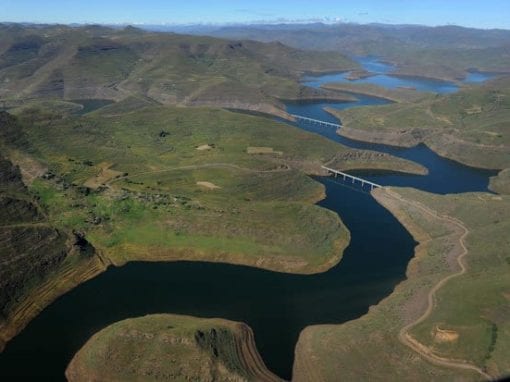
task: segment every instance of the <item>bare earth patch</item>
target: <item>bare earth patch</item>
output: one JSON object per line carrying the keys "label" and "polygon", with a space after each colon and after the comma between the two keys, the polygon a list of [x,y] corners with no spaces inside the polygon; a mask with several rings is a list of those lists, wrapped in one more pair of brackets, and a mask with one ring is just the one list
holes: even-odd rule
{"label": "bare earth patch", "polygon": [[214,148],[213,146],[208,144],[203,144],[205,145],[201,145],[197,147],[196,146],[196,150],[201,151],[206,151],[210,150]]}
{"label": "bare earth patch", "polygon": [[437,325],[434,329],[432,334],[434,339],[434,342],[443,343],[449,343],[457,341],[459,337],[459,333],[453,330],[442,329]]}
{"label": "bare earth patch", "polygon": [[214,183],[206,181],[197,181],[196,184],[207,189],[212,190],[216,189],[220,189],[221,187],[214,184]]}

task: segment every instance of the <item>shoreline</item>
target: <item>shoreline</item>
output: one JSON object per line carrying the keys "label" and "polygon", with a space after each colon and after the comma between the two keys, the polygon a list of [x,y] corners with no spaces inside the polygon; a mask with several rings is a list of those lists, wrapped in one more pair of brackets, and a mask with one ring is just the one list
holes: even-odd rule
{"label": "shoreline", "polygon": [[[336,266],[341,262],[344,252],[350,242],[351,233],[335,211],[325,209],[330,213],[335,215],[341,231],[345,231],[338,239],[332,242],[331,255],[324,263],[317,265],[311,265],[298,257],[293,260],[284,256],[280,258],[251,257],[234,253],[228,253],[206,254],[200,250],[186,249],[171,249],[159,251],[155,248],[150,252],[150,256],[124,259],[116,259],[114,254],[95,245],[94,256],[75,265],[64,265],[56,270],[38,285],[29,290],[22,298],[20,303],[16,304],[3,322],[0,322],[0,356],[8,344],[12,340],[19,334],[47,307],[64,295],[88,281],[107,271],[112,266],[121,267],[130,262],[159,262],[166,263],[187,261],[191,262],[220,263],[255,268],[274,272],[301,275],[309,275],[323,273]],[[327,197],[324,186],[322,186],[319,193],[309,202],[315,205]],[[72,256],[72,247],[67,256]],[[126,249],[123,253],[129,253]]]}
{"label": "shoreline", "polygon": [[[410,148],[422,144],[439,156],[443,158],[457,163],[470,168],[491,171],[499,171],[504,169],[506,167],[495,167],[485,166],[479,163],[473,163],[473,161],[464,160],[454,155],[450,155],[426,139],[416,139],[413,141],[406,141],[398,140],[399,136],[403,140],[407,139],[401,134],[390,132],[373,132],[352,128],[342,125],[342,128],[337,130],[337,134],[345,138],[365,143],[381,144],[387,146],[391,146],[399,148]],[[466,142],[468,146],[473,144]]]}
{"label": "shoreline", "polygon": [[[450,279],[457,276],[462,265],[462,258],[466,253],[458,250],[457,246],[450,247],[448,239],[452,234],[459,238],[459,246],[463,245],[462,240],[465,236],[465,231],[461,230],[451,220],[444,220],[441,215],[418,202],[401,196],[398,192],[389,187],[375,190],[371,193],[376,202],[389,211],[412,236],[417,243],[413,256],[406,267],[406,278],[396,285],[393,291],[378,303],[369,307],[368,313],[350,321],[338,324],[312,325],[303,329],[296,345],[293,373],[293,382],[309,382],[317,380],[330,380],[335,373],[335,369],[331,367],[331,362],[336,359],[339,364],[336,370],[344,370],[346,380],[364,373],[366,379],[384,372],[392,373],[393,379],[419,380],[424,377],[449,380],[454,376],[468,380],[477,380],[476,376],[491,377],[478,367],[461,360],[452,360],[436,356],[426,347],[410,337],[406,330],[421,322],[434,305],[434,300],[430,296]],[[437,259],[430,258],[429,251],[440,242],[449,249]],[[435,236],[426,228],[428,224],[442,226],[441,230],[448,230],[448,234]],[[364,362],[373,360],[374,354],[383,354],[391,349],[391,354],[376,359],[371,367],[371,372],[365,369]],[[358,351],[360,346],[371,346],[367,353]],[[439,270],[430,264],[443,264]],[[325,354],[325,348],[337,350]],[[388,362],[392,362],[392,367],[388,370]],[[411,209],[403,207],[406,203]]]}
{"label": "shoreline", "polygon": [[371,97],[389,101],[393,103],[402,103],[415,101],[433,95],[430,92],[420,91],[412,89],[396,88],[386,88],[371,84],[339,83],[331,82],[333,83],[326,83],[321,85],[321,88],[326,90],[343,92],[354,95],[363,95]]}
{"label": "shoreline", "polygon": [[[185,315],[156,313],[117,321],[97,331],[88,338],[86,342],[74,355],[66,367],[65,375],[69,381],[83,381],[91,378],[99,380],[142,378],[147,377],[146,358],[152,359],[150,372],[164,374],[172,371],[182,378],[192,379],[215,375],[221,379],[226,374],[233,378],[246,377],[262,381],[275,382],[284,381],[267,368],[256,346],[253,330],[246,323],[218,318],[201,318]],[[180,354],[174,351],[179,348],[187,349],[186,358],[194,366],[191,368],[180,360]],[[135,360],[121,356],[127,353],[123,346],[127,346],[130,355],[136,354]],[[111,348],[113,352],[122,357],[111,357]],[[198,363],[204,362],[201,367],[193,362]],[[175,366],[180,366],[180,370],[175,370]]]}
{"label": "shoreline", "polygon": [[[430,215],[434,219],[444,221],[445,225],[451,228],[456,238],[461,250],[453,259],[456,263],[456,269],[452,270],[439,280],[429,291],[427,295],[427,306],[425,310],[419,317],[403,326],[398,333],[398,338],[400,342],[422,356],[432,363],[441,366],[471,370],[490,380],[492,377],[476,366],[471,364],[466,361],[457,359],[448,359],[434,354],[434,350],[421,343],[410,334],[409,331],[428,318],[434,309],[436,302],[436,294],[450,280],[466,273],[467,269],[464,259],[469,253],[464,241],[470,232],[463,222],[458,219],[446,215],[440,214],[436,211],[420,203],[405,198],[388,188],[385,192],[402,204],[404,203],[412,206],[417,209],[421,210],[422,214]],[[433,238],[424,240],[423,234],[417,230],[422,230],[415,222],[411,221],[405,216],[406,214],[404,207],[400,206],[394,206],[376,191],[373,195],[377,202],[389,210],[408,230],[418,242],[420,246]],[[451,256],[452,249],[450,253],[446,254],[447,258]],[[417,256],[417,250],[414,256]]]}
{"label": "shoreline", "polygon": [[[350,232],[348,231],[347,240],[339,239],[333,243],[333,250],[337,255],[331,256],[329,260],[309,270],[287,270],[282,262],[277,262],[275,266],[269,262],[264,263],[264,258],[259,258],[254,260],[246,261],[235,254],[223,254],[216,257],[203,257],[190,258],[189,252],[185,255],[180,256],[179,251],[171,250],[159,257],[154,250],[152,257],[141,258],[118,261],[109,257],[96,254],[91,263],[83,264],[69,269],[65,267],[56,271],[53,275],[36,288],[32,289],[12,311],[4,322],[0,322],[0,356],[10,342],[26,328],[45,308],[49,306],[62,296],[70,292],[84,283],[109,270],[110,266],[121,267],[129,263],[144,262],[164,263],[183,262],[215,263],[233,265],[243,267],[249,267],[279,273],[298,275],[312,275],[326,272],[340,263],[344,252],[350,241]],[[176,253],[177,257],[169,257],[168,253]]]}

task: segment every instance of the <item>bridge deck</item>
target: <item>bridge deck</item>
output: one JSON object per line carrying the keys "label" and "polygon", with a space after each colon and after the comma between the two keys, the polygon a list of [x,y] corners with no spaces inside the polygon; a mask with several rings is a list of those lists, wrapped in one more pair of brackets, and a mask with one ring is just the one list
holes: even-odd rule
{"label": "bridge deck", "polygon": [[304,121],[332,127],[340,128],[342,126],[339,124],[333,123],[319,120],[303,116],[299,115],[291,114],[291,116],[298,120],[302,120]]}
{"label": "bridge deck", "polygon": [[324,166],[320,166],[329,172],[334,174],[343,176],[344,179],[349,178],[347,179],[352,179],[353,182],[357,180],[357,181],[361,182],[362,186],[366,184],[370,185],[372,189],[375,188],[379,188],[384,187],[376,183],[366,180],[362,178],[351,175],[338,170],[332,169],[328,167]]}

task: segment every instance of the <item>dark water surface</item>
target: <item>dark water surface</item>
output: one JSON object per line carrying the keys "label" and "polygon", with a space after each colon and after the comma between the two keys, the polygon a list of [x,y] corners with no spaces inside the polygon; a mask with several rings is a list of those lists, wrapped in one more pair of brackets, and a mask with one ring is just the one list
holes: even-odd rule
{"label": "dark water surface", "polygon": [[[254,331],[257,346],[268,367],[282,377],[290,379],[295,345],[300,331],[308,325],[326,323],[339,323],[354,319],[367,312],[369,306],[377,303],[389,294],[398,283],[404,279],[408,262],[413,255],[415,243],[410,235],[396,219],[367,193],[330,178],[318,178],[326,186],[327,198],[320,205],[338,213],[351,232],[351,242],[339,264],[327,272],[309,276],[292,275],[266,271],[254,268],[224,264],[183,262],[171,263],[132,263],[120,268],[113,268],[58,299],[29,324],[23,332],[7,345],[6,350],[0,356],[0,380],[10,380],[14,377],[31,377],[35,380],[61,380],[67,364],[75,353],[93,333],[116,321],[152,313],[173,313],[207,317],[219,317],[248,323]],[[429,176],[412,176],[384,174],[365,176],[376,182],[386,185],[410,186],[438,193],[485,191],[492,172],[472,169],[439,157],[424,146],[406,149],[356,142],[338,136],[333,129],[300,123],[301,128],[317,133],[351,147],[372,149],[386,152],[421,163],[430,170]],[[386,101],[371,97],[361,97],[357,103],[326,103],[288,104],[289,112],[334,122],[334,118],[321,109],[325,106],[343,108],[386,103]]]}
{"label": "dark water surface", "polygon": [[390,293],[395,285],[404,278],[406,266],[413,254],[414,240],[388,211],[373,201],[369,194],[352,190],[329,179],[318,179],[326,185],[328,195],[335,195],[320,203],[324,207],[341,212],[343,221],[353,233],[351,242],[340,264],[327,272],[310,276],[284,274],[247,267],[222,264],[184,262],[172,263],[132,263],[120,268],[113,268],[62,297],[46,309],[17,337],[9,344],[0,358],[0,375],[62,377],[64,369],[74,354],[93,333],[118,320],[153,313],[175,313],[206,317],[220,317],[248,323],[254,331],[257,346],[269,368],[283,377],[290,378],[295,344],[300,331],[310,324],[342,322],[356,318],[365,313],[370,305],[375,304]]}

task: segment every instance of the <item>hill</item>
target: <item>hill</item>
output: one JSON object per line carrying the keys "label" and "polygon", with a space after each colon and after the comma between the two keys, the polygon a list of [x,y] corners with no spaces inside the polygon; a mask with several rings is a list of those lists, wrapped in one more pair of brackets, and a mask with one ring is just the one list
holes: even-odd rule
{"label": "hill", "polygon": [[[0,328],[0,348],[15,335],[42,309],[63,293],[105,270],[110,264],[121,265],[129,261],[167,261],[188,260],[211,261],[249,265],[282,272],[309,273],[325,271],[341,260],[343,250],[349,242],[349,232],[338,215],[313,204],[324,198],[324,186],[304,174],[321,174],[321,164],[334,159],[337,168],[379,168],[381,158],[369,152],[353,151],[324,138],[266,118],[209,108],[185,108],[148,105],[136,97],[105,106],[100,103],[95,111],[80,115],[75,113],[75,104],[64,102],[34,102],[13,110],[17,116],[0,111],[0,148],[20,168],[12,167],[11,161],[2,161],[2,179],[6,189],[0,198],[3,213],[13,217],[2,221],[1,232],[2,293],[0,297],[3,319]],[[403,160],[384,155],[384,167],[400,168]],[[408,171],[422,172],[421,167],[405,161]]]}
{"label": "hill", "polygon": [[423,167],[387,155],[382,158],[374,153],[355,151],[299,129],[258,116],[201,106],[206,103],[278,113],[279,97],[324,96],[303,91],[297,80],[304,70],[328,70],[353,63],[337,54],[316,55],[275,44],[224,41],[212,38],[143,32],[135,28],[116,30],[104,27],[25,26],[0,25],[3,37],[0,43],[0,90],[2,106],[10,111],[0,111],[0,147],[9,162],[18,166],[19,191],[2,200],[4,209],[17,219],[26,215],[26,221],[5,224],[0,261],[8,265],[1,298],[4,319],[0,327],[0,348],[19,332],[40,310],[73,287],[105,270],[110,264],[121,265],[129,261],[165,261],[190,260],[227,262],[255,266],[282,272],[309,273],[324,271],[339,262],[350,235],[338,215],[313,204],[324,198],[324,187],[305,174],[322,174],[321,165],[334,159],[337,168],[399,169],[403,164],[407,172],[424,173]]}
{"label": "hill", "polygon": [[130,27],[120,30],[97,26],[74,28],[66,26],[28,26],[0,24],[2,39],[0,46],[0,99],[5,107],[21,105],[26,99],[55,99],[64,100],[87,99],[106,99],[118,101],[133,95],[149,102],[170,105],[191,106],[204,105],[261,111],[284,116],[283,108],[279,100],[321,97],[343,98],[339,95],[307,89],[298,84],[301,73],[346,70],[358,66],[349,59],[337,53],[313,53],[288,47],[278,43],[262,43],[251,41],[230,41],[209,37],[188,36],[163,33],[151,33]]}
{"label": "hill", "polygon": [[69,381],[111,380],[134,381],[178,381],[182,380],[219,381],[280,381],[282,380],[267,370],[257,351],[251,329],[245,324],[219,319],[204,319],[166,314],[159,314],[121,321],[107,327],[94,335],[74,357],[66,371],[66,375]]}

